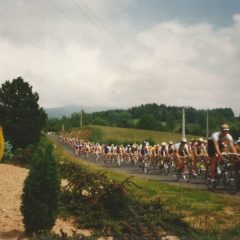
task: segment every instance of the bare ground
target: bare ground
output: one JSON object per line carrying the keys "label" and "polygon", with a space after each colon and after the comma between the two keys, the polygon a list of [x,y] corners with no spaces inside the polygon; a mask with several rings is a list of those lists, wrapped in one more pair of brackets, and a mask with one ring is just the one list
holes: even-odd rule
{"label": "bare ground", "polygon": [[[14,166],[6,164],[0,164],[0,240],[28,240],[24,233],[24,226],[22,222],[22,216],[20,211],[21,199],[22,192],[24,181],[28,173],[27,169]],[[64,221],[60,219],[57,219],[56,224],[53,229],[54,232],[59,233],[61,229],[66,233],[70,235],[75,228],[73,220]],[[80,229],[76,231],[84,235],[88,236],[92,233],[88,230]]]}

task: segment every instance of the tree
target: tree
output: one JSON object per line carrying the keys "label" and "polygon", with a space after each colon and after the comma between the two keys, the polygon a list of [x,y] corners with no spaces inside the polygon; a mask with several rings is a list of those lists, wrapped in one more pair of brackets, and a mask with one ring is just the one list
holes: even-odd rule
{"label": "tree", "polygon": [[144,114],[140,119],[136,126],[136,127],[140,129],[157,130],[161,130],[162,128],[162,126],[160,122],[156,120],[152,114]]}
{"label": "tree", "polygon": [[23,190],[22,199],[21,211],[23,215],[23,221],[25,228],[26,232],[30,234],[36,232],[43,230],[49,231],[54,226],[57,216],[59,204],[60,194],[60,179],[57,164],[53,156],[53,146],[47,143],[40,142],[32,160],[29,173],[25,181]]}
{"label": "tree", "polygon": [[12,82],[8,81],[5,82],[0,89],[0,123],[3,127],[6,139],[10,141],[15,149],[18,147],[24,147],[29,144],[33,144],[39,142],[41,130],[45,124],[47,116],[43,108],[40,108],[38,104],[39,96],[36,92],[32,92],[32,87],[20,77],[16,78]]}

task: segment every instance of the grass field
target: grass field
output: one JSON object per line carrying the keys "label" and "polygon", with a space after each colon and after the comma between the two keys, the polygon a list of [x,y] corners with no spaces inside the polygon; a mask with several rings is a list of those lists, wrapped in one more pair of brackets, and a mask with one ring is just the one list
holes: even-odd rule
{"label": "grass field", "polygon": [[[159,144],[164,141],[169,142],[169,141],[178,142],[181,138],[181,134],[166,132],[162,132],[147,130],[134,129],[126,128],[111,127],[103,126],[91,125],[82,129],[78,128],[75,128],[67,132],[70,137],[76,137],[87,140],[93,140],[94,142],[109,143],[133,143],[135,142],[140,143],[146,140],[151,140]],[[189,141],[193,138],[195,138],[198,136],[189,135],[185,135]]]}

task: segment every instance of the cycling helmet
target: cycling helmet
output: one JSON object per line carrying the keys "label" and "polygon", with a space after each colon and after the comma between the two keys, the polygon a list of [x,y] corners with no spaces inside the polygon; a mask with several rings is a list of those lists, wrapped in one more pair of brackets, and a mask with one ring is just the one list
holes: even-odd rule
{"label": "cycling helmet", "polygon": [[198,138],[198,142],[204,142],[203,138]]}
{"label": "cycling helmet", "polygon": [[181,141],[183,143],[187,143],[187,139],[186,138],[182,138]]}
{"label": "cycling helmet", "polygon": [[161,145],[162,146],[166,146],[168,144],[166,142],[162,142]]}
{"label": "cycling helmet", "polygon": [[229,129],[228,123],[227,125],[226,123],[221,126],[221,130],[225,130],[228,131]]}
{"label": "cycling helmet", "polygon": [[174,143],[171,141],[170,140],[169,145],[172,145]]}

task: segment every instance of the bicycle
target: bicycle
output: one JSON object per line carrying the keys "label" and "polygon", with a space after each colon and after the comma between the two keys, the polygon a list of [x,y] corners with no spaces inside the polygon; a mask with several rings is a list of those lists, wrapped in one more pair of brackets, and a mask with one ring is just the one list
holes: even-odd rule
{"label": "bicycle", "polygon": [[189,182],[192,176],[192,167],[191,160],[189,156],[183,156],[179,158],[183,159],[183,167],[179,168],[175,167],[174,173],[173,175],[176,181],[179,181],[181,177],[183,178],[185,182]]}
{"label": "bicycle", "polygon": [[220,162],[218,159],[217,164],[215,170],[215,181],[212,182],[209,172],[208,171],[207,184],[208,189],[214,191],[222,182],[222,184],[229,194],[234,194],[237,192],[239,183],[239,175],[240,177],[239,168],[236,172],[235,164],[233,163],[237,160],[235,159],[240,156],[240,154],[230,153],[223,153],[222,155],[224,156],[224,160]]}

